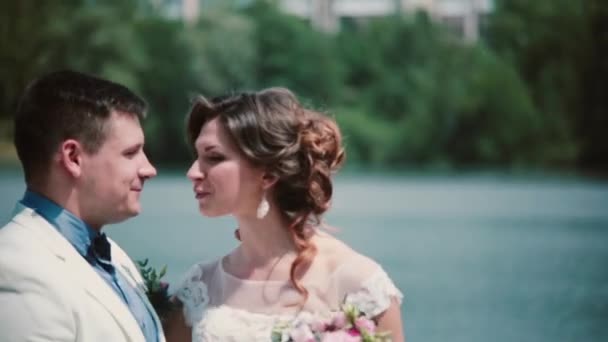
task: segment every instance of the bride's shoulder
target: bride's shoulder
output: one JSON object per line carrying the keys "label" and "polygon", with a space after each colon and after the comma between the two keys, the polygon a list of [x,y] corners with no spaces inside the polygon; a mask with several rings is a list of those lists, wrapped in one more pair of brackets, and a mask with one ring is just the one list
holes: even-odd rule
{"label": "bride's shoulder", "polygon": [[330,236],[318,240],[318,251],[332,268],[332,279],[340,299],[345,298],[346,302],[356,305],[359,309],[372,317],[376,316],[388,308],[393,300],[401,303],[403,295],[380,264],[371,258],[356,251],[343,242]]}
{"label": "bride's shoulder", "polygon": [[342,241],[326,233],[322,233],[317,236],[315,243],[318,251],[318,255],[332,275],[342,282],[353,283],[360,283],[377,272],[382,271],[382,267],[373,259],[355,250]]}

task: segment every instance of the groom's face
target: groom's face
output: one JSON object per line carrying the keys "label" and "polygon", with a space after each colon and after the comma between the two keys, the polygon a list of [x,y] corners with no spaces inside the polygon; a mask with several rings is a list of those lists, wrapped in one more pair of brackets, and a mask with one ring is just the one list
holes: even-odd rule
{"label": "groom's face", "polygon": [[86,155],[83,160],[82,201],[87,217],[86,222],[94,226],[100,226],[110,223],[116,223],[138,214],[141,210],[140,197],[145,181],[156,175],[156,170],[150,163],[143,150],[144,142],[144,135],[137,116],[121,113],[113,113],[107,123],[106,130],[106,139],[97,153]]}

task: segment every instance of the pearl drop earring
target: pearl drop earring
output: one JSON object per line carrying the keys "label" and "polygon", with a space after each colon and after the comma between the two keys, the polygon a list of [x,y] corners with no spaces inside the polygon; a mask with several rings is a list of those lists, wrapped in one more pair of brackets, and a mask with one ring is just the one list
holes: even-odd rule
{"label": "pearl drop earring", "polygon": [[257,208],[256,215],[257,219],[262,219],[268,214],[270,207],[269,203],[266,198],[266,194],[263,194],[260,202]]}

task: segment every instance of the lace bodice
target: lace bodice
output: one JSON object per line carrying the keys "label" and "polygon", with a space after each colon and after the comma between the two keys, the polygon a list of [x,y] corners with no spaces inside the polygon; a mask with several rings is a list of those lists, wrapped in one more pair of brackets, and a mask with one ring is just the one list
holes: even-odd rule
{"label": "lace bodice", "polygon": [[301,315],[326,316],[333,311],[337,311],[344,302],[354,304],[370,318],[376,317],[389,307],[393,299],[401,303],[402,295],[381,267],[369,259],[365,258],[338,266],[330,275],[313,275],[302,280],[310,295],[303,308],[299,311],[298,307],[290,304],[297,303],[301,297],[288,281],[259,281],[243,280],[235,277],[224,270],[221,259],[210,263],[201,263],[193,266],[176,292],[176,296],[183,303],[185,320],[192,328],[192,342],[230,341],[235,342],[253,341],[270,342],[273,327],[279,323],[289,321]]}

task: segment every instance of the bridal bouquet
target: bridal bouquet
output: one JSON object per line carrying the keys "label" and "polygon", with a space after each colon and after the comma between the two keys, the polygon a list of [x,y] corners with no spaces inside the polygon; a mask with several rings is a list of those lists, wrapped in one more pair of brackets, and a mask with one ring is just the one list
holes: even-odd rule
{"label": "bridal bouquet", "polygon": [[275,326],[272,333],[272,342],[386,342],[391,342],[390,334],[385,332],[380,333],[376,331],[376,325],[373,320],[368,318],[352,304],[344,304],[340,310],[327,317],[323,318],[316,317],[311,314],[304,312],[295,319],[289,322],[284,322]]}

